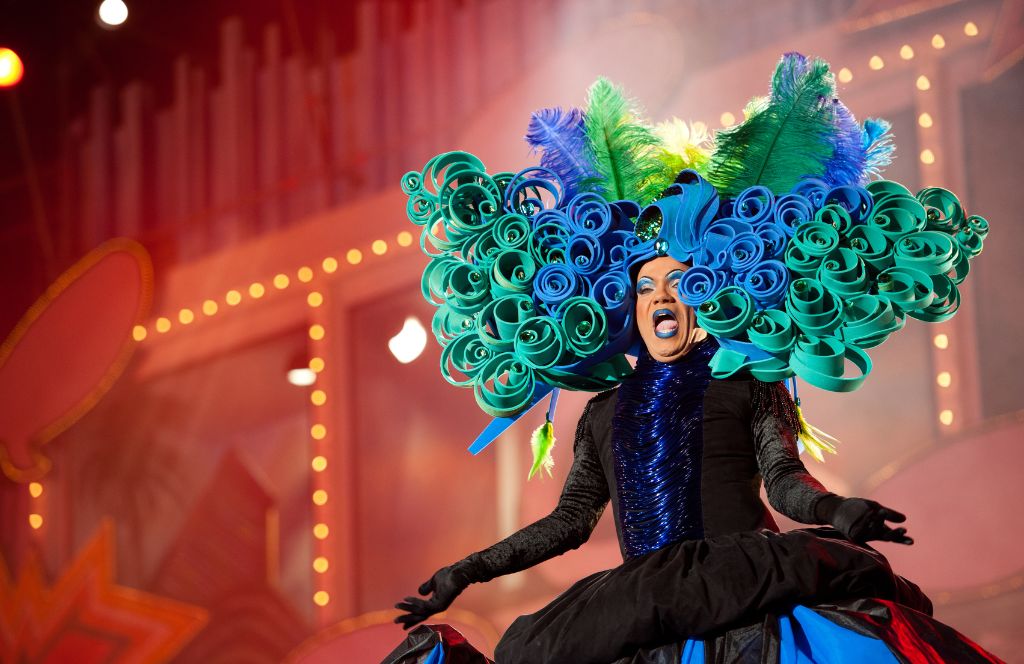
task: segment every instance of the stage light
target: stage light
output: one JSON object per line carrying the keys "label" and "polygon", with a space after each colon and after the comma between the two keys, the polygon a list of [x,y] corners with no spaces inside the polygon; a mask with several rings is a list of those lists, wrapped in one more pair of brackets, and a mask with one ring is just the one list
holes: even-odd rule
{"label": "stage light", "polygon": [[329,563],[327,558],[323,556],[319,556],[313,560],[313,569],[318,573],[323,573],[327,571],[329,567]]}
{"label": "stage light", "polygon": [[317,389],[313,391],[310,396],[311,403],[314,405],[319,406],[323,405],[326,401],[327,397],[325,391]]}
{"label": "stage light", "polygon": [[411,245],[413,239],[412,234],[407,231],[402,231],[397,234],[396,240],[399,246],[406,247]]}
{"label": "stage light", "polygon": [[110,27],[116,27],[122,25],[126,20],[128,16],[128,8],[122,0],[103,0],[98,9],[97,15],[102,25]]}
{"label": "stage light", "polygon": [[147,331],[145,327],[141,325],[134,325],[132,335],[133,339],[137,341],[141,341],[145,339],[147,335]]}
{"label": "stage light", "polygon": [[34,529],[39,529],[43,524],[43,517],[39,514],[33,513],[29,514],[28,518],[30,526]]}
{"label": "stage light", "polygon": [[307,302],[310,307],[318,307],[322,305],[323,301],[323,297],[321,293],[316,291],[308,293]]}
{"label": "stage light", "polygon": [[313,597],[314,601],[317,605],[322,607],[327,605],[330,601],[329,594],[325,591],[321,590],[316,592]]}
{"label": "stage light", "polygon": [[272,282],[276,289],[282,290],[288,287],[290,283],[289,277],[283,273],[279,273],[273,278]]}
{"label": "stage light", "polygon": [[941,333],[934,336],[933,341],[936,348],[943,350],[947,349],[949,345],[949,339],[947,335],[943,333]]}
{"label": "stage light", "polygon": [[730,112],[726,111],[720,115],[720,122],[723,127],[728,127],[734,125],[736,120],[734,115]]}
{"label": "stage light", "polygon": [[409,316],[405,321],[402,330],[388,341],[389,349],[398,361],[403,364],[407,364],[418,358],[425,348],[427,340],[426,330],[416,317]]}
{"label": "stage light", "polygon": [[31,498],[38,498],[42,495],[43,491],[43,485],[38,482],[30,482],[28,487]]}
{"label": "stage light", "polygon": [[355,265],[361,262],[362,258],[362,252],[357,249],[350,249],[346,254],[346,259],[350,264]]}
{"label": "stage light", "polygon": [[911,60],[914,56],[914,51],[912,47],[908,44],[904,44],[900,49],[899,53],[901,58],[905,60]]}
{"label": "stage light", "polygon": [[919,115],[918,121],[919,125],[923,128],[929,128],[933,126],[933,122],[932,118],[928,112],[924,112]]}
{"label": "stage light", "polygon": [[171,321],[165,317],[161,317],[156,320],[155,329],[160,333],[165,333],[170,330],[171,326]]}
{"label": "stage light", "polygon": [[213,300],[208,299],[203,302],[202,307],[202,312],[208,316],[212,316],[216,314],[218,310],[218,304]]}
{"label": "stage light", "polygon": [[387,249],[387,245],[385,241],[381,240],[376,240],[372,243],[371,248],[372,252],[377,255],[382,255],[386,253]]}
{"label": "stage light", "polygon": [[248,290],[251,297],[255,299],[261,298],[265,293],[265,288],[260,282],[255,282],[251,284]]}
{"label": "stage light", "polygon": [[16,52],[8,48],[0,48],[0,87],[12,87],[20,82],[23,77],[24,69],[23,63]]}
{"label": "stage light", "polygon": [[327,460],[325,456],[318,455],[312,459],[311,464],[313,471],[317,472],[321,472],[326,469],[327,465]]}
{"label": "stage light", "polygon": [[287,373],[287,379],[290,384],[303,387],[313,385],[316,380],[316,374],[310,368],[295,368],[289,370]]}
{"label": "stage light", "polygon": [[238,305],[241,301],[241,293],[236,290],[229,290],[225,296],[225,302],[230,306],[234,306]]}
{"label": "stage light", "polygon": [[327,490],[319,489],[312,494],[312,501],[315,505],[320,506],[325,505],[328,499],[328,495],[326,491]]}
{"label": "stage light", "polygon": [[916,80],[916,86],[918,90],[922,91],[926,91],[930,89],[930,80],[924,75],[920,75]]}
{"label": "stage light", "polygon": [[297,271],[297,277],[300,282],[306,283],[310,282],[313,278],[314,274],[312,269],[307,266],[302,266]]}
{"label": "stage light", "polygon": [[920,152],[920,160],[923,164],[930,165],[935,162],[935,156],[932,150],[926,148]]}
{"label": "stage light", "polygon": [[932,46],[936,49],[940,49],[944,48],[946,44],[944,39],[941,34],[935,34],[931,41]]}
{"label": "stage light", "polygon": [[839,70],[838,75],[838,80],[842,83],[848,83],[852,80],[853,76],[852,71],[848,68],[844,67]]}
{"label": "stage light", "polygon": [[942,424],[946,426],[950,426],[953,422],[954,418],[954,414],[952,410],[946,409],[941,411],[939,415],[939,419]]}
{"label": "stage light", "polygon": [[973,22],[968,21],[964,26],[964,32],[967,36],[971,37],[978,36],[979,32],[978,26]]}
{"label": "stage light", "polygon": [[180,310],[178,316],[179,322],[185,325],[189,324],[194,321],[194,314],[189,308],[185,308]]}
{"label": "stage light", "polygon": [[937,384],[941,387],[946,388],[951,385],[951,376],[950,372],[946,371],[942,371],[937,375],[936,380]]}
{"label": "stage light", "polygon": [[881,57],[877,55],[873,55],[869,61],[869,67],[873,70],[881,70],[884,66],[884,61]]}
{"label": "stage light", "polygon": [[314,424],[310,430],[310,434],[313,439],[317,440],[321,440],[325,438],[327,431],[325,425],[321,424]]}
{"label": "stage light", "polygon": [[325,273],[330,274],[335,272],[338,268],[338,260],[332,257],[328,257],[322,260],[322,268]]}
{"label": "stage light", "polygon": [[325,363],[323,359],[319,357],[312,357],[309,362],[309,369],[316,373],[320,373],[324,369]]}
{"label": "stage light", "polygon": [[317,341],[322,340],[325,335],[325,331],[323,326],[318,324],[313,324],[309,329],[309,336],[312,340]]}
{"label": "stage light", "polygon": [[329,530],[328,526],[324,523],[317,523],[313,529],[313,533],[316,538],[322,540],[327,538],[329,534]]}

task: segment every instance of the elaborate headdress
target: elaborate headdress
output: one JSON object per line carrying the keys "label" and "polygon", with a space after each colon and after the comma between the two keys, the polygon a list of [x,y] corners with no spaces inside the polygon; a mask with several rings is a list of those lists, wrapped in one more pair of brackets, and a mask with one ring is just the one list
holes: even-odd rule
{"label": "elaborate headdress", "polygon": [[[525,139],[540,155],[540,165],[517,173],[488,173],[478,158],[460,151],[438,155],[403,179],[410,220],[422,228],[421,248],[431,258],[422,278],[423,297],[438,307],[431,328],[442,347],[441,374],[453,385],[471,387],[481,408],[496,419],[469,449],[476,452],[544,396],[557,388],[596,391],[613,387],[632,370],[624,356],[637,346],[629,268],[662,254],[692,265],[680,281],[680,299],[697,310],[697,321],[721,346],[710,364],[716,378],[743,372],[769,382],[796,376],[824,390],[856,390],[872,368],[867,352],[903,326],[907,316],[933,322],[949,319],[960,304],[958,289],[989,228],[984,218],[966,215],[956,196],[941,188],[925,188],[915,195],[896,182],[879,179],[893,152],[888,123],[879,119],[859,123],[835,95],[834,80],[825,61],[791,53],[782,57],[772,79],[770,96],[751,100],[741,124],[718,132],[708,148],[701,131],[676,120],[651,128],[618,88],[601,78],[589,89],[586,109],[546,109],[533,113]],[[541,434],[534,472],[551,441]],[[804,438],[817,458],[829,444]],[[860,370],[855,376],[843,375],[846,359]]]}

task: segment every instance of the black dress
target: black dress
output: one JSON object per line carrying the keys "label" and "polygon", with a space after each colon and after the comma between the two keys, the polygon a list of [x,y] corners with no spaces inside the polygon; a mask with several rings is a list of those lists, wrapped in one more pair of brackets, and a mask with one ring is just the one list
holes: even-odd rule
{"label": "black dress", "polygon": [[[999,661],[948,627],[931,619],[931,603],[916,586],[894,573],[883,556],[869,547],[853,544],[831,527],[811,528],[781,533],[760,497],[762,480],[772,507],[795,521],[822,525],[819,506],[835,497],[807,472],[799,457],[793,421],[777,404],[790,402],[784,387],[751,380],[712,380],[706,364],[718,346],[708,339],[675,365],[663,365],[642,354],[635,375],[616,389],[590,399],[575,431],[573,464],[554,512],[493,546],[466,558],[474,583],[522,570],[584,544],[610,502],[624,559],[623,565],[582,579],[540,611],[515,620],[494,651],[498,664],[780,661],[780,652],[802,647],[806,662],[811,647],[806,642],[823,621],[847,648],[858,646],[855,637],[884,649],[892,662],[946,661],[969,662]],[[676,446],[663,449],[660,461],[649,454],[655,433]],[[799,606],[805,625],[791,614]],[[636,468],[656,470],[637,474]]]}

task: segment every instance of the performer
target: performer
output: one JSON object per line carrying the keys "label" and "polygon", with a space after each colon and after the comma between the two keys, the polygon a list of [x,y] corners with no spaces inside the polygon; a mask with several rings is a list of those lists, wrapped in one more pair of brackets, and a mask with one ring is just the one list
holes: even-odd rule
{"label": "performer", "polygon": [[[610,501],[625,563],[583,579],[538,613],[515,620],[496,648],[497,662],[802,661],[1000,661],[931,616],[930,601],[865,543],[877,539],[911,545],[902,514],[872,501],[832,495],[808,473],[799,456],[801,448],[818,458],[835,449],[829,438],[809,425],[781,381],[796,376],[823,389],[846,391],[857,388],[871,369],[866,349],[880,344],[910,316],[927,321],[946,320],[959,306],[958,288],[988,229],[984,219],[966,216],[952,193],[926,188],[915,197],[897,183],[875,179],[892,152],[885,122],[857,123],[838,99],[826,63],[787,53],[775,71],[771,97],[752,104],[746,122],[718,135],[713,155],[692,144],[672,146],[666,126],[658,137],[609,82],[595,83],[585,112],[548,110],[535,113],[527,140],[543,151],[540,168],[489,177],[477,159],[461,152],[441,155],[405,179],[411,220],[423,226],[423,247],[433,257],[424,275],[424,293],[439,306],[433,327],[444,348],[441,371],[454,384],[473,386],[480,406],[498,419],[472,447],[476,451],[554,388],[604,390],[587,404],[577,428],[571,468],[555,511],[491,547],[440,570],[402,603],[397,621],[408,629],[447,607],[467,585],[522,570],[584,544]],[[759,497],[762,479],[773,508],[801,523],[824,526],[781,533]],[[552,442],[548,420],[536,434],[533,472],[545,467]],[[426,661],[423,648],[399,647],[387,662]],[[844,376],[844,360],[853,361],[861,374]],[[622,360],[626,351],[637,356],[635,370]]]}

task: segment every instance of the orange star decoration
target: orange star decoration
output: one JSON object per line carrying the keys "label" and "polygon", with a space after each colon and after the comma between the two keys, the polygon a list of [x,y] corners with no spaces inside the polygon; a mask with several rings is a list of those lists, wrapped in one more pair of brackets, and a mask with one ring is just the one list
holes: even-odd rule
{"label": "orange star decoration", "polygon": [[114,545],[112,524],[104,523],[52,587],[47,587],[39,554],[30,555],[14,583],[5,561],[0,558],[0,663],[54,663],[72,662],[77,664],[110,663],[155,663],[168,661],[202,628],[207,619],[207,612],[201,608],[114,584]]}

